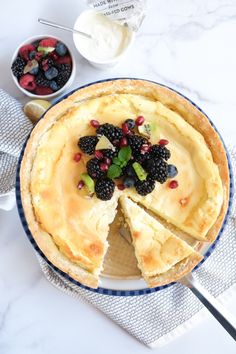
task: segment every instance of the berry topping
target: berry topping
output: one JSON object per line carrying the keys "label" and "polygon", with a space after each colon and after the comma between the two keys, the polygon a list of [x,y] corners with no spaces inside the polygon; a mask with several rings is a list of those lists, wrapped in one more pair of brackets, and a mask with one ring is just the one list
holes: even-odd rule
{"label": "berry topping", "polygon": [[120,184],[118,184],[117,187],[119,190],[124,190],[125,188],[124,184],[122,183]]}
{"label": "berry topping", "polygon": [[155,181],[150,178],[147,178],[147,179],[143,181],[139,181],[135,182],[135,186],[136,190],[140,195],[144,196],[150,193],[154,190],[155,186]]}
{"label": "berry topping", "polygon": [[99,122],[96,120],[91,120],[90,123],[92,127],[97,128],[100,126]]}
{"label": "berry topping", "polygon": [[52,67],[48,69],[45,73],[45,77],[49,80],[51,80],[57,77],[58,75],[58,70],[54,67]]}
{"label": "berry topping", "polygon": [[41,72],[39,72],[38,76],[37,74],[35,81],[36,79],[36,83],[38,86],[49,87],[50,85],[50,81],[46,79],[44,74]]}
{"label": "berry topping", "polygon": [[171,154],[169,150],[163,145],[153,145],[151,148],[151,153],[153,157],[157,158],[161,158],[167,160],[170,158]]}
{"label": "berry topping", "polygon": [[81,160],[82,154],[80,153],[76,153],[74,156],[74,161],[79,162]]}
{"label": "berry topping", "polygon": [[78,145],[81,150],[85,153],[90,155],[94,153],[96,145],[97,145],[98,140],[97,136],[84,136],[79,139]]}
{"label": "berry topping", "polygon": [[57,66],[58,71],[57,82],[60,88],[64,86],[69,79],[71,75],[71,65],[67,64],[62,64]]}
{"label": "berry topping", "polygon": [[106,165],[110,166],[112,161],[110,158],[106,157],[103,159],[103,160],[105,164],[108,164]]}
{"label": "berry topping", "polygon": [[105,201],[111,199],[113,195],[115,187],[115,184],[111,179],[107,178],[103,178],[105,179],[100,179],[96,182],[95,189],[95,190],[97,197],[98,198]]}
{"label": "berry topping", "polygon": [[24,74],[26,75],[21,76],[19,82],[20,86],[25,89],[30,91],[34,91],[36,87],[35,78],[33,75],[29,74]]}
{"label": "berry topping", "polygon": [[58,57],[56,60],[56,63],[59,64],[69,64],[71,65],[72,60],[70,55],[66,55],[62,57]]}
{"label": "berry topping", "polygon": [[32,51],[30,51],[28,57],[29,55],[29,59],[31,60],[35,59],[36,53],[38,53],[34,50]]}
{"label": "berry topping", "polygon": [[120,141],[120,142],[119,146],[122,147],[127,146],[128,145],[128,141],[126,137],[123,137]]}
{"label": "berry topping", "polygon": [[114,150],[108,149],[102,149],[102,154],[103,152],[104,157],[106,157],[110,159],[113,159],[117,154],[117,149],[115,148]]}
{"label": "berry topping", "polygon": [[35,93],[38,95],[48,95],[52,93],[53,93],[53,91],[50,87],[36,86]]}
{"label": "berry topping", "polygon": [[125,187],[126,188],[130,188],[134,186],[135,184],[135,179],[131,177],[126,177],[123,182],[123,183]]}
{"label": "berry topping", "polygon": [[124,122],[127,124],[129,130],[132,129],[136,128],[135,127],[135,121],[132,119],[128,119]]}
{"label": "berry topping", "polygon": [[136,118],[135,122],[136,126],[141,126],[144,122],[145,120],[143,116],[140,116]]}
{"label": "berry topping", "polygon": [[147,144],[147,140],[144,138],[140,136],[136,135],[131,135],[129,136],[128,137],[128,143],[132,150],[133,155],[139,155],[141,150],[142,145]]}
{"label": "berry topping", "polygon": [[22,76],[23,74],[24,69],[25,65],[25,61],[22,57],[18,56],[13,63],[11,67],[11,69],[13,73],[13,75],[17,77],[18,78]]}
{"label": "berry topping", "polygon": [[38,62],[34,59],[29,61],[28,60],[27,64],[24,69],[24,74],[29,73],[33,75],[37,75],[39,70],[39,66]]}
{"label": "berry topping", "polygon": [[57,40],[53,38],[47,38],[43,39],[40,41],[38,46],[43,47],[53,47],[55,48],[57,44]]}
{"label": "berry topping", "polygon": [[151,147],[150,146],[149,144],[143,144],[141,147],[141,153],[145,153],[149,151]]}
{"label": "berry topping", "polygon": [[77,187],[80,191],[84,186],[85,185],[84,181],[81,180],[81,182],[80,180],[77,186]]}
{"label": "berry topping", "polygon": [[65,56],[65,55],[67,52],[67,48],[62,42],[58,42],[56,45],[56,48],[55,49],[58,55],[61,56]]}
{"label": "berry topping", "polygon": [[170,187],[168,188],[175,189],[178,187],[178,181],[176,180],[171,180],[173,181],[170,181],[168,186]]}
{"label": "berry topping", "polygon": [[94,154],[97,159],[103,159],[104,156],[102,152],[97,150],[96,150]]}
{"label": "berry topping", "polygon": [[106,136],[110,141],[112,141],[116,139],[120,140],[122,138],[123,134],[122,129],[114,126],[114,125],[107,123],[106,123],[99,126],[96,131],[97,134]]}
{"label": "berry topping", "polygon": [[165,139],[161,139],[159,142],[159,145],[166,145],[170,142],[169,141]]}
{"label": "berry topping", "polygon": [[30,52],[35,50],[35,47],[33,45],[29,44],[22,46],[19,51],[20,56],[26,61],[30,60],[29,59],[29,54]]}
{"label": "berry topping", "polygon": [[122,125],[122,130],[125,136],[129,131],[129,129],[128,124],[124,123]]}
{"label": "berry topping", "polygon": [[163,183],[167,180],[168,176],[168,166],[166,162],[161,159],[152,159],[147,161],[146,166],[145,166],[147,171],[152,179],[157,181],[162,184]]}
{"label": "berry topping", "polygon": [[103,170],[101,167],[100,161],[96,158],[92,158],[92,159],[88,161],[86,165],[87,171],[89,175],[90,176],[95,179],[101,178],[106,176],[106,172],[108,168]]}
{"label": "berry topping", "polygon": [[53,79],[50,83],[50,88],[54,91],[58,91],[60,88],[56,81],[54,80]]}
{"label": "berry topping", "polygon": [[169,166],[168,164],[168,178],[173,178],[178,174],[178,170],[177,170],[176,166],[170,164]]}

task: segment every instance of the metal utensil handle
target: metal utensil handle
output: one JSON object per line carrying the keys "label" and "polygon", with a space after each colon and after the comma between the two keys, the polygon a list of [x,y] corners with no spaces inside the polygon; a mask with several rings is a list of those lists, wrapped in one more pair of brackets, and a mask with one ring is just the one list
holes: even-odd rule
{"label": "metal utensil handle", "polygon": [[69,27],[61,25],[57,23],[50,21],[44,19],[38,18],[38,22],[40,22],[42,24],[57,28],[68,31],[72,32],[77,33],[86,37],[87,38],[91,39],[92,38],[91,35],[88,34],[84,32],[79,31]]}
{"label": "metal utensil handle", "polygon": [[234,339],[236,342],[236,318],[209,293],[191,274],[190,274],[181,279],[181,283],[189,288],[218,321]]}

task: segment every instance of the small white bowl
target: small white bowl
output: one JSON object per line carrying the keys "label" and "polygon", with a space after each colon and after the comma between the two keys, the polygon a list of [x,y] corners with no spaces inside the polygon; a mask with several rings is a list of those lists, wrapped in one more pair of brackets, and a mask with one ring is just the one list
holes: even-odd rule
{"label": "small white bowl", "polygon": [[[125,46],[123,51],[120,54],[113,58],[106,60],[97,60],[88,55],[78,40],[78,36],[75,32],[73,35],[73,38],[75,46],[78,52],[93,66],[100,69],[108,69],[113,67],[118,64],[119,61],[123,58],[127,51],[131,46],[133,42],[135,37],[135,33],[131,30],[129,30],[129,37],[127,41],[127,45]],[[90,9],[83,11],[76,20],[74,25],[74,29],[79,29],[82,31],[86,32],[86,28],[80,27],[81,23],[81,21],[86,21],[86,17],[90,16],[90,15],[95,13],[95,11],[91,9]],[[86,39],[89,40],[91,39]]]}
{"label": "small white bowl", "polygon": [[75,60],[71,50],[69,49],[68,45],[64,43],[64,41],[59,38],[49,34],[45,34],[43,35],[38,35],[30,37],[20,44],[16,49],[13,55],[11,63],[12,66],[12,64],[16,58],[18,54],[20,48],[24,45],[33,43],[35,41],[40,40],[46,38],[53,38],[65,44],[68,50],[72,60],[72,70],[71,75],[69,79],[63,87],[57,91],[54,92],[48,95],[38,95],[31,92],[27,90],[20,86],[20,85],[17,78],[13,75],[12,71],[11,69],[11,74],[14,81],[16,85],[19,89],[22,92],[26,95],[32,98],[50,99],[59,95],[65,91],[66,89],[70,87],[74,79],[76,71]]}

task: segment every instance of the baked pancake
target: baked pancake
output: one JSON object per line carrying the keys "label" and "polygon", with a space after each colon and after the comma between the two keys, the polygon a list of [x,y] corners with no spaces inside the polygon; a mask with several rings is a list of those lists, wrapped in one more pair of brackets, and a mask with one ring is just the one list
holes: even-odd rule
{"label": "baked pancake", "polygon": [[203,257],[198,253],[184,241],[177,237],[160,223],[135,203],[126,197],[121,197],[120,200],[125,219],[130,229],[133,241],[136,257],[138,261],[138,265],[146,282],[152,287],[161,284],[163,285],[170,282],[180,278],[189,272],[200,262]]}
{"label": "baked pancake", "polygon": [[[162,86],[142,80],[125,80],[121,79],[92,85],[79,90],[50,109],[34,129],[26,145],[20,171],[20,179],[22,202],[29,228],[38,246],[52,264],[83,284],[96,288],[102,271],[105,254],[108,246],[107,239],[109,227],[115,218],[119,196],[126,196],[143,205],[192,237],[204,241],[214,241],[221,226],[228,206],[229,178],[227,158],[220,138],[203,113],[180,95]],[[79,162],[75,161],[74,156],[79,153],[78,141],[81,137],[94,135],[94,129],[90,123],[94,118],[101,124],[109,123],[120,127],[127,118],[134,119],[138,116],[144,116],[146,121],[152,127],[150,140],[153,145],[161,139],[168,139],[171,156],[169,161],[179,169],[176,178],[179,187],[171,190],[168,179],[164,184],[157,183],[153,192],[145,196],[138,194],[133,187],[121,191],[116,187],[113,196],[108,200],[101,200],[94,194],[88,194],[87,188],[77,189],[81,174],[86,173],[86,163],[92,157],[84,154]],[[197,263],[181,261],[159,275],[157,282],[154,275],[149,275],[149,285],[166,283],[167,275],[169,283],[181,272],[187,271]],[[190,256],[185,258],[191,260]]]}

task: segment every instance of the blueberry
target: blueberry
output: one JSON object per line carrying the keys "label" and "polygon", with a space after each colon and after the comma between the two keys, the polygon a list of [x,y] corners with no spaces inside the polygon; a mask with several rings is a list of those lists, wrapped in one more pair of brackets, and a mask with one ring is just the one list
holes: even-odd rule
{"label": "blueberry", "polygon": [[54,91],[60,90],[59,89],[60,87],[59,86],[55,80],[52,80],[50,83],[50,88]]}
{"label": "blueberry", "polygon": [[132,119],[127,119],[125,122],[128,126],[129,129],[134,129],[135,125],[135,121]]}
{"label": "blueberry", "polygon": [[32,60],[35,58],[36,52],[37,51],[31,51],[29,54],[29,59]]}
{"label": "blueberry", "polygon": [[45,77],[49,80],[51,80],[58,76],[58,70],[54,67],[52,67],[48,69],[45,73]]}
{"label": "blueberry", "polygon": [[56,46],[56,49],[55,49],[58,55],[63,56],[67,53],[67,48],[62,42],[58,42]]}
{"label": "blueberry", "polygon": [[134,178],[130,177],[126,177],[123,182],[123,183],[126,188],[130,188],[134,186],[135,182]]}
{"label": "blueberry", "polygon": [[28,72],[33,75],[37,75],[39,70],[39,67],[38,66],[33,68]]}
{"label": "blueberry", "polygon": [[168,178],[173,178],[178,174],[178,170],[177,170],[176,166],[169,164],[168,167]]}

